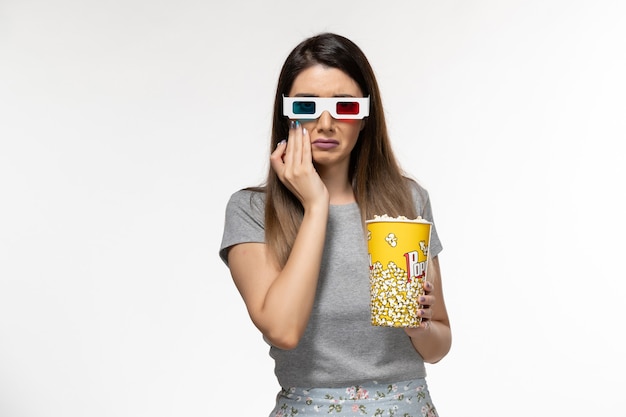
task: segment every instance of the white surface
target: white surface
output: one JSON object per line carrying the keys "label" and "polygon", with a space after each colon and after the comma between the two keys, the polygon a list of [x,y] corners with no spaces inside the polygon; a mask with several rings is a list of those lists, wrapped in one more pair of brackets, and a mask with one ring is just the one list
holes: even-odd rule
{"label": "white surface", "polygon": [[[618,415],[625,367],[621,316],[625,274],[623,269],[626,160],[622,150],[626,132],[624,4],[618,1],[369,1],[319,2],[307,5],[289,2],[112,1],[2,1],[0,5],[0,409],[1,417],[50,417],[267,416],[277,389],[266,345],[250,322],[227,270],[218,257],[225,202],[236,189],[259,183],[266,173],[272,97],[280,67],[289,50],[305,37],[328,29],[348,36],[362,46],[379,78],[394,144],[403,165],[429,189],[444,250],[441,257],[446,297],[454,331],[453,351],[439,364],[428,366],[430,389],[441,416]],[[249,112],[245,119],[234,116],[242,106]]]}

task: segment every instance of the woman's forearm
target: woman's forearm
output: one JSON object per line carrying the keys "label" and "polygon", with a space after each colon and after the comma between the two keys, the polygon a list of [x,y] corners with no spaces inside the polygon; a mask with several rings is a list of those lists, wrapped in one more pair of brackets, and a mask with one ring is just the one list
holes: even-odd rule
{"label": "woman's forearm", "polygon": [[451,330],[449,324],[434,320],[429,321],[428,328],[426,329],[417,336],[410,338],[414,347],[422,357],[425,362],[430,363],[435,363],[441,360],[449,352],[451,345]]}
{"label": "woman's forearm", "polygon": [[264,335],[273,343],[283,348],[288,349],[295,347],[306,328],[314,302],[324,246],[329,208],[322,206],[305,211],[304,217],[287,262],[268,290],[262,308],[265,324]]}

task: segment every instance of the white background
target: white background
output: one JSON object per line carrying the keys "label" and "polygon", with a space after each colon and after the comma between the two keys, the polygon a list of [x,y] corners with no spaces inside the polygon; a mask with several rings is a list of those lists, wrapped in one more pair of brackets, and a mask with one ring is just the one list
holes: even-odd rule
{"label": "white background", "polygon": [[278,389],[265,343],[251,323],[227,270],[218,257],[226,200],[236,189],[260,183],[266,174],[272,100],[279,69],[289,51],[306,36],[330,30],[352,38],[367,54],[379,78],[394,146],[403,166],[429,189],[444,252],[440,255],[446,298],[453,327],[453,349],[441,363],[428,366],[430,390],[441,416],[622,415],[626,344],[623,337],[625,222],[626,57],[625,5],[620,1],[450,1],[295,1],[0,0],[0,417],[267,416]]}

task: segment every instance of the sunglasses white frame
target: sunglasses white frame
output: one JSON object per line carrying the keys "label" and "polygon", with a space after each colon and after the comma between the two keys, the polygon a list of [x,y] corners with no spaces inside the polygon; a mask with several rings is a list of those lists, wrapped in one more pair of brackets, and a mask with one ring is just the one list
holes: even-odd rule
{"label": "sunglasses white frame", "polygon": [[[320,117],[324,111],[328,111],[333,118],[346,120],[347,119],[355,120],[362,119],[369,116],[370,97],[333,97],[329,98],[323,97],[288,97],[283,95],[283,115],[293,119],[305,120],[308,119],[316,119]],[[341,102],[357,102],[359,105],[359,114],[337,114],[336,109],[337,103]],[[297,102],[311,102],[315,103],[315,113],[311,114],[299,114],[293,112],[293,104]]]}

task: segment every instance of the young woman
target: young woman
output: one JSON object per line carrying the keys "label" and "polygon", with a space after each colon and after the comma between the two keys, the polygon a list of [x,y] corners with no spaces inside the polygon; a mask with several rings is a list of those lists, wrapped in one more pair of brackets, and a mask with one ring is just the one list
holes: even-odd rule
{"label": "young woman", "polygon": [[275,98],[269,173],[265,185],[235,192],[228,203],[220,256],[228,266],[252,320],[270,346],[270,355],[275,361],[275,373],[281,387],[272,416],[333,414],[381,416],[437,416],[426,384],[424,363],[434,363],[446,356],[451,344],[451,331],[442,291],[438,254],[442,248],[434,224],[429,249],[428,279],[419,314],[423,319],[420,328],[373,327],[370,320],[369,291],[369,266],[364,221],[377,215],[421,217],[432,222],[433,218],[427,191],[403,173],[393,155],[386,127],[380,93],[372,68],[360,48],[347,38],[326,32],[304,40],[288,56],[281,70]]}

